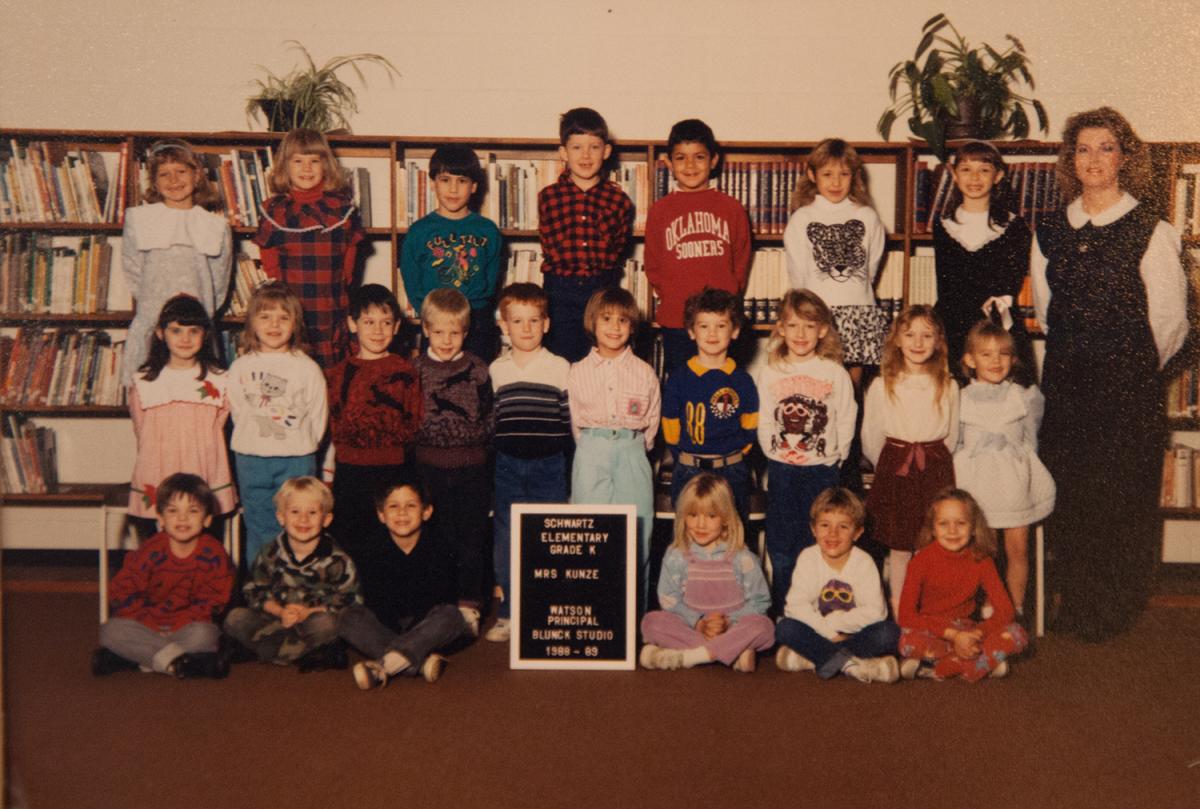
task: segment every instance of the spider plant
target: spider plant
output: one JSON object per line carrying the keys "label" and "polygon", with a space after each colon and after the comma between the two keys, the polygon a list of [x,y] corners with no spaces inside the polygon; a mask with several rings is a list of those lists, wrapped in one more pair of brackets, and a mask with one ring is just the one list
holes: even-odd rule
{"label": "spider plant", "polygon": [[368,85],[359,63],[372,63],[382,67],[391,81],[400,76],[398,69],[384,56],[372,53],[361,53],[334,57],[318,67],[307,49],[299,41],[289,40],[285,44],[302,53],[304,64],[281,77],[262,66],[258,66],[266,75],[265,79],[254,79],[257,90],[247,101],[245,110],[249,122],[261,114],[270,131],[286,131],[293,128],[304,127],[326,132],[336,129],[349,130],[349,117],[359,111],[354,89],[336,74],[340,69],[350,68],[364,88]]}
{"label": "spider plant", "polygon": [[[1031,121],[1024,107],[1030,105],[1036,114],[1039,131],[1049,132],[1048,119],[1043,104],[1024,93],[1034,91],[1034,80],[1029,70],[1030,61],[1020,40],[1011,35],[1006,35],[1009,45],[1004,51],[998,51],[987,43],[973,48],[945,15],[940,13],[925,22],[913,59],[898,62],[889,72],[889,92],[892,102],[879,119],[877,129],[883,138],[888,139],[895,120],[906,114],[910,132],[927,141],[938,156],[945,158],[947,138],[995,139],[1002,137],[1023,138],[1029,135]],[[903,80],[906,89],[898,95]]]}

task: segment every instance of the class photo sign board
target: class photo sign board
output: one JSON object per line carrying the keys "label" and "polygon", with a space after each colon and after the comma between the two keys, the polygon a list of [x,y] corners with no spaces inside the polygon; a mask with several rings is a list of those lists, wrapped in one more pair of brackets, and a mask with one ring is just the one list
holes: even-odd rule
{"label": "class photo sign board", "polygon": [[636,603],[636,509],[631,505],[516,504],[512,506],[512,633],[510,647],[510,667],[514,669],[586,669],[631,670],[635,669]]}

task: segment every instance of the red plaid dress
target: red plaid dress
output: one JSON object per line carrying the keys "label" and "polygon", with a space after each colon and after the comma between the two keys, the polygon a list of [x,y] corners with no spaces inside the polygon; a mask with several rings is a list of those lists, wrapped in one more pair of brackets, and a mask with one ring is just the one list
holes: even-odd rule
{"label": "red plaid dress", "polygon": [[313,358],[323,368],[330,368],[346,356],[349,348],[349,336],[347,331],[348,289],[352,281],[352,267],[346,267],[346,255],[364,238],[358,212],[347,194],[336,192],[293,192],[274,196],[263,205],[263,217],[253,241],[262,248],[275,249],[278,260],[278,279],[289,285],[299,296],[304,309],[304,323]]}

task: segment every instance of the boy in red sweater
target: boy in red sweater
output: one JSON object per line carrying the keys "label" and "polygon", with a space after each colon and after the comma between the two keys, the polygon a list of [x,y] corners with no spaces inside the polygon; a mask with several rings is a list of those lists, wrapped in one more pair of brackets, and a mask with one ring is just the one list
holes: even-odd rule
{"label": "boy in red sweater", "polygon": [[129,554],[108,588],[112,617],[100,627],[100,647],[93,656],[92,669],[95,676],[136,668],[180,677],[225,677],[230,666],[226,656],[218,654],[219,626],[213,618],[227,606],[233,586],[233,565],[220,542],[206,533],[217,503],[208,485],[196,475],[178,473],[165,478],[156,491],[156,508],[162,529]]}
{"label": "boy in red sweater", "polygon": [[687,119],[674,124],[669,135],[666,158],[677,189],[651,205],[646,223],[644,256],[645,270],[659,300],[654,315],[663,332],[664,368],[668,373],[696,354],[696,348],[684,327],[683,312],[686,299],[708,287],[740,295],[745,288],[751,258],[749,223],[745,210],[736,199],[708,185],[719,162],[718,147],[711,129],[700,119]]}
{"label": "boy in red sweater", "polygon": [[337,508],[330,532],[340,546],[360,568],[377,533],[374,506],[375,491],[379,481],[401,473],[409,460],[407,450],[422,421],[422,399],[415,368],[404,358],[389,351],[402,322],[399,304],[390,290],[379,284],[366,284],[351,293],[347,326],[357,340],[357,352],[326,371],[332,441],[336,460],[332,489]]}

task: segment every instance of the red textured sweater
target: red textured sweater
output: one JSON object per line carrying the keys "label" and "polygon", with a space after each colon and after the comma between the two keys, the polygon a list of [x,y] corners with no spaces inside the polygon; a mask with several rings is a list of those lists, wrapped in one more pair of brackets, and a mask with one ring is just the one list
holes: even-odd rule
{"label": "red textured sweater", "polygon": [[412,441],[421,423],[423,408],[421,392],[415,370],[407,360],[397,355],[389,355],[375,360],[362,360],[352,356],[327,371],[331,430],[336,460],[348,464],[373,466],[405,463],[406,448]]}
{"label": "red textured sweater", "polygon": [[109,584],[109,602],[114,616],[136,620],[156,631],[174,632],[191,623],[202,622],[212,623],[214,612],[224,609],[230,598],[234,576],[229,558],[220,542],[205,533],[197,539],[192,553],[183,559],[171,553],[169,536],[164,532],[160,532],[126,555],[122,568]]}
{"label": "red textured sweater", "polygon": [[991,558],[976,560],[967,549],[953,554],[935,541],[916,553],[908,567],[900,602],[898,622],[904,629],[923,629],[939,636],[957,620],[970,617],[976,607],[975,596],[981,586],[994,609],[993,615],[978,626],[986,633],[1000,629],[1013,621],[1015,614],[1011,600]]}

